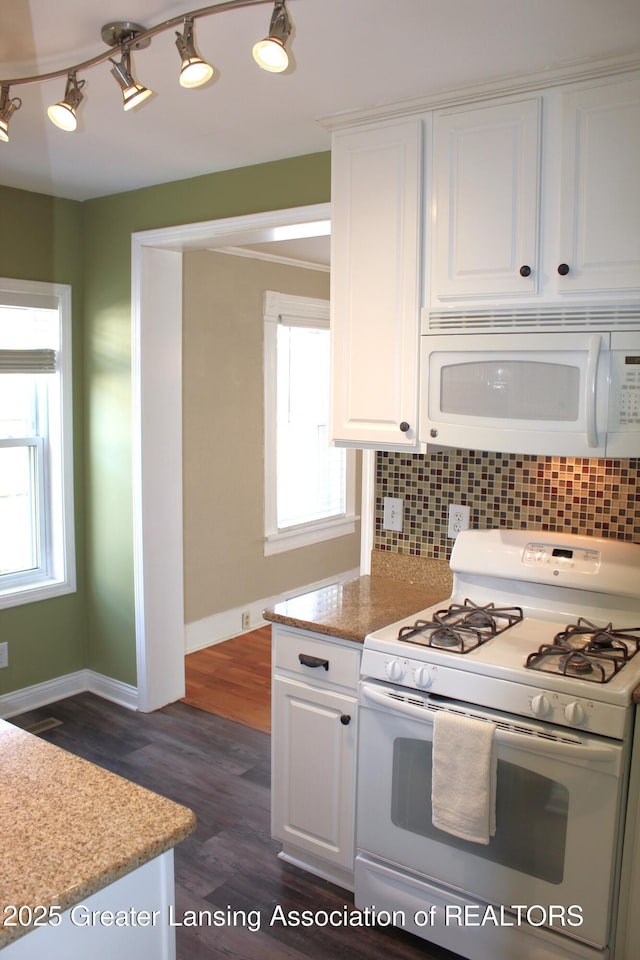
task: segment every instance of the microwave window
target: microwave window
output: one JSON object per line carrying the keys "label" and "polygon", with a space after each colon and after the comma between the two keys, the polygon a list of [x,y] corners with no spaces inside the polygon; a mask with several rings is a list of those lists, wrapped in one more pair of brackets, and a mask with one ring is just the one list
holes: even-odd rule
{"label": "microwave window", "polygon": [[440,408],[442,413],[475,417],[486,419],[553,421],[576,422],[579,416],[580,386],[580,368],[566,364],[537,361],[523,361],[508,359],[497,359],[459,362],[443,365],[441,372]]}

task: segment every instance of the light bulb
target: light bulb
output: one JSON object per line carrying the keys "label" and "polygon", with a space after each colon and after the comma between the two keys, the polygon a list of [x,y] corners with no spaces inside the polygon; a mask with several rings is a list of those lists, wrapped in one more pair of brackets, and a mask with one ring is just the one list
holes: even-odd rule
{"label": "light bulb", "polygon": [[271,72],[282,72],[286,70],[289,62],[287,53],[285,48],[278,40],[267,38],[256,43],[253,48],[253,55],[255,60],[261,68]]}

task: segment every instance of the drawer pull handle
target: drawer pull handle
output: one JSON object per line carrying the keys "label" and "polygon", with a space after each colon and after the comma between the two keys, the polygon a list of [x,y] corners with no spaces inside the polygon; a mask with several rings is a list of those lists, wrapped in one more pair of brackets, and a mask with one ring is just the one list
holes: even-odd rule
{"label": "drawer pull handle", "polygon": [[301,653],[298,656],[299,661],[302,665],[314,668],[323,667],[327,672],[329,668],[329,660]]}
{"label": "drawer pull handle", "polygon": [[349,725],[349,724],[351,720],[351,716],[347,714],[342,714],[340,717],[340,721],[342,725]]}

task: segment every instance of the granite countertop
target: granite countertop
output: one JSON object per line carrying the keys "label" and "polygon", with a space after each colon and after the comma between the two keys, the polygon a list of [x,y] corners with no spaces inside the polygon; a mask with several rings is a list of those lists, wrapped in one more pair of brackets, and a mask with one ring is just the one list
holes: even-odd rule
{"label": "granite countertop", "polygon": [[[0,899],[3,905],[55,905],[65,910],[176,845],[195,829],[195,815],[188,809],[65,751],[5,721],[0,720],[0,781],[3,787],[0,819],[4,841],[0,855]],[[28,930],[24,927],[4,927],[0,917],[0,949]]]}
{"label": "granite countertop", "polygon": [[363,642],[366,635],[372,631],[411,615],[448,597],[449,588],[447,583],[433,584],[394,581],[385,577],[371,576],[362,576],[353,580],[333,585],[282,601],[263,612],[266,620],[358,642]]}

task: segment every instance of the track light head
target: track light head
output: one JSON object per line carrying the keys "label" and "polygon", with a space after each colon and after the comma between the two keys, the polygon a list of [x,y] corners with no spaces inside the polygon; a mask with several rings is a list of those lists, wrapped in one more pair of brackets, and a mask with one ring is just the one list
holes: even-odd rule
{"label": "track light head", "polygon": [[120,63],[108,58],[113,65],[111,72],[121,87],[123,95],[123,109],[127,111],[132,109],[139,105],[151,95],[153,91],[134,80],[131,74],[130,53],[128,49],[123,49]]}
{"label": "track light head", "polygon": [[0,89],[0,141],[5,142],[9,142],[8,124],[13,113],[21,107],[22,103],[20,98],[10,98],[10,89],[9,85],[3,85]]}
{"label": "track light head", "polygon": [[[77,74],[108,60],[112,65],[112,73],[122,90],[124,111],[131,110],[151,96],[153,92],[135,80],[131,73],[131,53],[149,47],[152,38],[159,33],[182,25],[182,33],[176,32],[176,44],[181,57],[180,84],[187,88],[204,85],[214,76],[215,70],[196,50],[194,39],[194,23],[196,19],[239,7],[248,7],[267,4],[270,0],[219,0],[216,2],[189,12],[184,12],[149,28],[129,20],[114,21],[104,24],[101,30],[101,38],[110,49],[89,59],[61,69],[17,79],[0,79],[0,142],[9,140],[9,122],[13,113],[23,105],[19,97],[10,98],[10,89],[16,85],[37,83],[66,77],[65,95],[62,100],[48,107],[47,113],[51,122],[67,132],[77,129],[77,109],[83,99],[82,89],[86,81],[77,79]],[[268,35],[253,46],[253,56],[260,67],[276,74],[287,69],[290,61],[285,47],[293,28],[283,0],[274,0]],[[119,50],[120,60],[114,59]]]}
{"label": "track light head", "polygon": [[253,57],[260,67],[270,72],[283,72],[287,68],[289,61],[286,49],[286,43],[291,32],[292,26],[285,4],[284,0],[275,0],[275,4],[271,19],[268,36],[254,45],[253,50]]}
{"label": "track light head", "polygon": [[193,18],[187,16],[184,21],[184,29],[182,34],[176,32],[176,45],[181,56],[182,62],[179,80],[181,86],[188,88],[194,88],[202,85],[209,81],[213,75],[214,71],[213,67],[198,54],[195,47],[194,36]]}
{"label": "track light head", "polygon": [[65,92],[63,100],[50,106],[47,111],[49,119],[62,130],[70,132],[75,131],[77,126],[76,110],[83,98],[81,90],[85,83],[84,79],[79,81],[74,70],[68,74]]}

